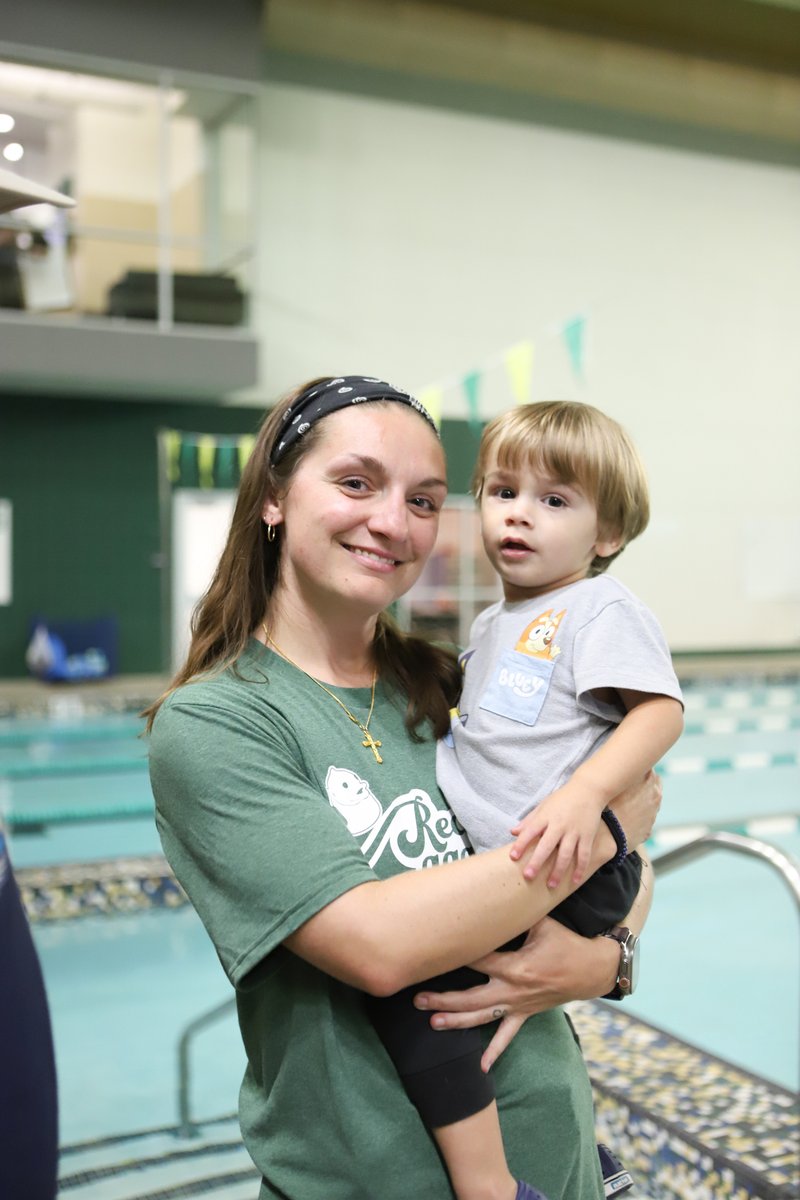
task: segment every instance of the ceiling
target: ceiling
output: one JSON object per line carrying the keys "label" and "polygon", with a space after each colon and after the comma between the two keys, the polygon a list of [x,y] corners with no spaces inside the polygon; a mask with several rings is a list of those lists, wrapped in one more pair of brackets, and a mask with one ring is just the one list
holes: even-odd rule
{"label": "ceiling", "polygon": [[[800,72],[800,0],[670,0],[666,3],[638,0],[423,0],[423,7],[440,7],[563,30],[743,64],[767,70]],[[392,0],[380,0],[388,8]]]}
{"label": "ceiling", "polygon": [[638,0],[266,0],[265,23],[268,75],[275,80],[372,93],[413,102],[450,104],[492,114],[565,123],[658,140],[709,142],[724,151],[800,163],[800,0],[670,0],[666,3]]}

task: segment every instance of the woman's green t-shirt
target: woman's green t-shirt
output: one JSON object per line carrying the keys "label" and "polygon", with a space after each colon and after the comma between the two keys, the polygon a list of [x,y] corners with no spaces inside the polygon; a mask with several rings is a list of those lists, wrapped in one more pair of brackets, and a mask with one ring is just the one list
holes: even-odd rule
{"label": "woman's green t-shirt", "polygon": [[[455,860],[470,852],[465,838],[436,787],[434,742],[413,743],[404,727],[402,706],[378,689],[369,730],[381,743],[382,764],[363,743],[363,734],[313,680],[252,640],[237,669],[181,687],[162,704],[151,735],[151,774],[159,830],[167,858],[204,923],[235,991],[247,1065],[240,1095],[240,1119],[244,1141],[263,1178],[261,1196],[305,1200],[445,1200],[453,1193],[434,1144],[404,1092],[393,1066],[366,1015],[363,994],[316,969],[284,948],[282,942],[320,909],[351,888],[374,879]],[[595,1150],[591,1093],[583,1060],[562,1011],[556,1010],[531,1018],[493,1069],[507,1155],[512,1171],[555,1200],[601,1200],[603,1193]],[[369,710],[370,689],[333,689],[363,723]]]}

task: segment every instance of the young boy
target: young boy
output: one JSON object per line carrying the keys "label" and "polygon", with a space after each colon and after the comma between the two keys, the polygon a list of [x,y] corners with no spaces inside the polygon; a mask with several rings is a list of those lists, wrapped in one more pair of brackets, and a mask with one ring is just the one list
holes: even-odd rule
{"label": "young boy", "polygon": [[[646,527],[649,515],[647,484],[638,456],[623,428],[596,409],[579,403],[551,402],[519,407],[489,423],[483,434],[474,479],[485,549],[503,584],[504,599],[479,615],[473,626],[468,650],[463,654],[464,686],[449,736],[438,745],[437,774],[444,793],[477,851],[504,844],[513,833],[512,859],[539,840],[524,873],[530,878],[557,852],[547,880],[554,887],[570,868],[575,882],[582,881],[598,826],[604,819],[617,837],[619,852],[614,861],[583,884],[551,914],[585,937],[608,932],[627,951],[635,941],[620,926],[639,889],[641,864],[608,807],[616,795],[648,773],[679,736],[683,725],[680,691],[664,637],[654,617],[623,585],[603,575],[610,562]],[[514,1178],[506,1164],[491,1084],[474,1078],[480,1050],[464,1041],[464,1031],[411,1034],[412,1016],[399,1017],[390,1006],[373,1018],[422,1117],[433,1130],[459,1200],[536,1197],[540,1193]],[[460,986],[451,979],[443,985],[420,984],[408,993]],[[633,984],[621,976],[612,997],[626,995]],[[435,1039],[460,1037],[451,1053]],[[426,1060],[425,1039],[435,1061]]]}

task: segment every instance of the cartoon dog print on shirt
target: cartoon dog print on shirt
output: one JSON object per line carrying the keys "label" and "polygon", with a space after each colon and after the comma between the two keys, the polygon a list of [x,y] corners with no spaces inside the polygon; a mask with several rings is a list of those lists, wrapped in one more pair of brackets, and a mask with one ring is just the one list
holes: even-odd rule
{"label": "cartoon dog print on shirt", "polygon": [[[526,626],[513,648],[502,650],[493,664],[478,702],[479,708],[498,716],[530,726],[536,724],[546,697],[560,649],[554,642],[566,613],[566,608],[555,614],[552,608],[541,613]],[[457,730],[451,722],[451,732],[457,737]]]}
{"label": "cartoon dog print on shirt", "polygon": [[533,620],[524,631],[515,647],[516,651],[532,657],[553,661],[561,652],[559,647],[553,643],[562,620],[566,613],[566,609],[554,616],[552,609],[548,609]]}

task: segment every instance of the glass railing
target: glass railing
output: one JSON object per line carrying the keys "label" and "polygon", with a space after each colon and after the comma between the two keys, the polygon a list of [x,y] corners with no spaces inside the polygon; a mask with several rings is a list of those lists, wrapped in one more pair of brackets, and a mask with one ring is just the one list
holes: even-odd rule
{"label": "glass railing", "polygon": [[77,202],[71,211],[40,204],[0,217],[0,309],[58,318],[106,318],[151,323],[164,330],[183,323],[247,328],[250,316],[256,261],[256,102],[254,93],[193,82],[187,86],[165,73],[151,83],[100,78],[75,72],[0,62],[0,108],[14,128],[0,136],[0,153],[12,136],[25,148],[25,157],[9,166],[43,184],[69,192]]}

